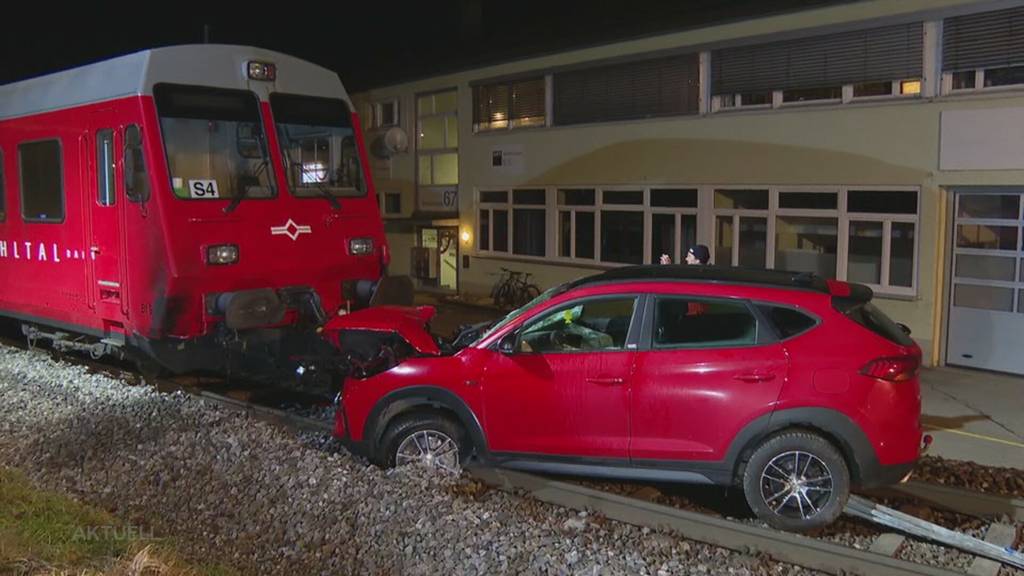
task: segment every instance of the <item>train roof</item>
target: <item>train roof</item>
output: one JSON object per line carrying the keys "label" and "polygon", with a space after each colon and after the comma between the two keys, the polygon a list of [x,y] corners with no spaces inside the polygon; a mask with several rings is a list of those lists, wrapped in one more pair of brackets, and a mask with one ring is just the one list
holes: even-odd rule
{"label": "train roof", "polygon": [[[340,98],[353,107],[337,73],[307,61],[275,51],[246,46],[210,44],[197,44],[156,48],[126,55],[22,81],[0,86],[0,120],[136,95],[152,95],[154,83],[170,83],[253,90],[263,101],[273,92]],[[277,77],[275,82],[249,81],[245,64],[251,60],[273,62],[277,67]]]}

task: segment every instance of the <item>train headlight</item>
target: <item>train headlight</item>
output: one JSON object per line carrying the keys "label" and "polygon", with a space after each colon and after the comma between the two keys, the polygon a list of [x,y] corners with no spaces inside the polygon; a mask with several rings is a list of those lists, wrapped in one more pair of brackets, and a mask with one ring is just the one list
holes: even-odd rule
{"label": "train headlight", "polygon": [[250,61],[247,63],[248,77],[253,80],[266,81],[276,81],[276,67],[274,63],[255,61]]}
{"label": "train headlight", "polygon": [[210,265],[225,265],[237,263],[239,256],[239,250],[237,245],[231,244],[209,246],[206,251],[206,262]]}
{"label": "train headlight", "polygon": [[374,250],[374,243],[372,238],[353,238],[349,240],[349,253],[352,255],[365,255],[372,254]]}

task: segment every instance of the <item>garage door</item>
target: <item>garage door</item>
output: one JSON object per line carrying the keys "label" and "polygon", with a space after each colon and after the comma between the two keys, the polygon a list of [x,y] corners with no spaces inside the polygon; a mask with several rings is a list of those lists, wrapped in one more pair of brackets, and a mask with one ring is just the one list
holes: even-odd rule
{"label": "garage door", "polygon": [[1024,374],[1024,348],[1020,345],[1024,333],[1024,252],[1021,245],[1024,220],[1024,187],[1010,189],[958,190],[955,195],[954,239],[947,364]]}

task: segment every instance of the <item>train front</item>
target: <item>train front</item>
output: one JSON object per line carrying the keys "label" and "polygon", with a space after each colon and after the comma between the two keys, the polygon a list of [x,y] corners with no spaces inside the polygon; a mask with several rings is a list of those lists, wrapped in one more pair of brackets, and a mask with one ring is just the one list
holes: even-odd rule
{"label": "train front", "polygon": [[243,77],[231,87],[154,81],[151,113],[159,133],[150,132],[150,151],[159,148],[167,162],[155,161],[153,178],[163,242],[152,242],[147,274],[153,301],[151,322],[145,342],[151,356],[176,373],[204,370],[278,379],[294,371],[298,358],[318,353],[317,328],[333,315],[368,305],[390,260],[376,197],[369,175],[359,122],[336,75],[303,61],[270,52],[231,70]]}

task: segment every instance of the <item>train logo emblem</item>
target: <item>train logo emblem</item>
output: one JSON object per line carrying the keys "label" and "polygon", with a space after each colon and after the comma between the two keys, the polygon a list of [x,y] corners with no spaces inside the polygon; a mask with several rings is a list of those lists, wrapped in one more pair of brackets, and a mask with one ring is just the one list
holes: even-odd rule
{"label": "train logo emblem", "polygon": [[281,226],[274,226],[270,227],[271,235],[282,235],[287,236],[294,241],[302,234],[307,233],[311,233],[313,229],[308,225],[297,225],[290,217],[286,224]]}

